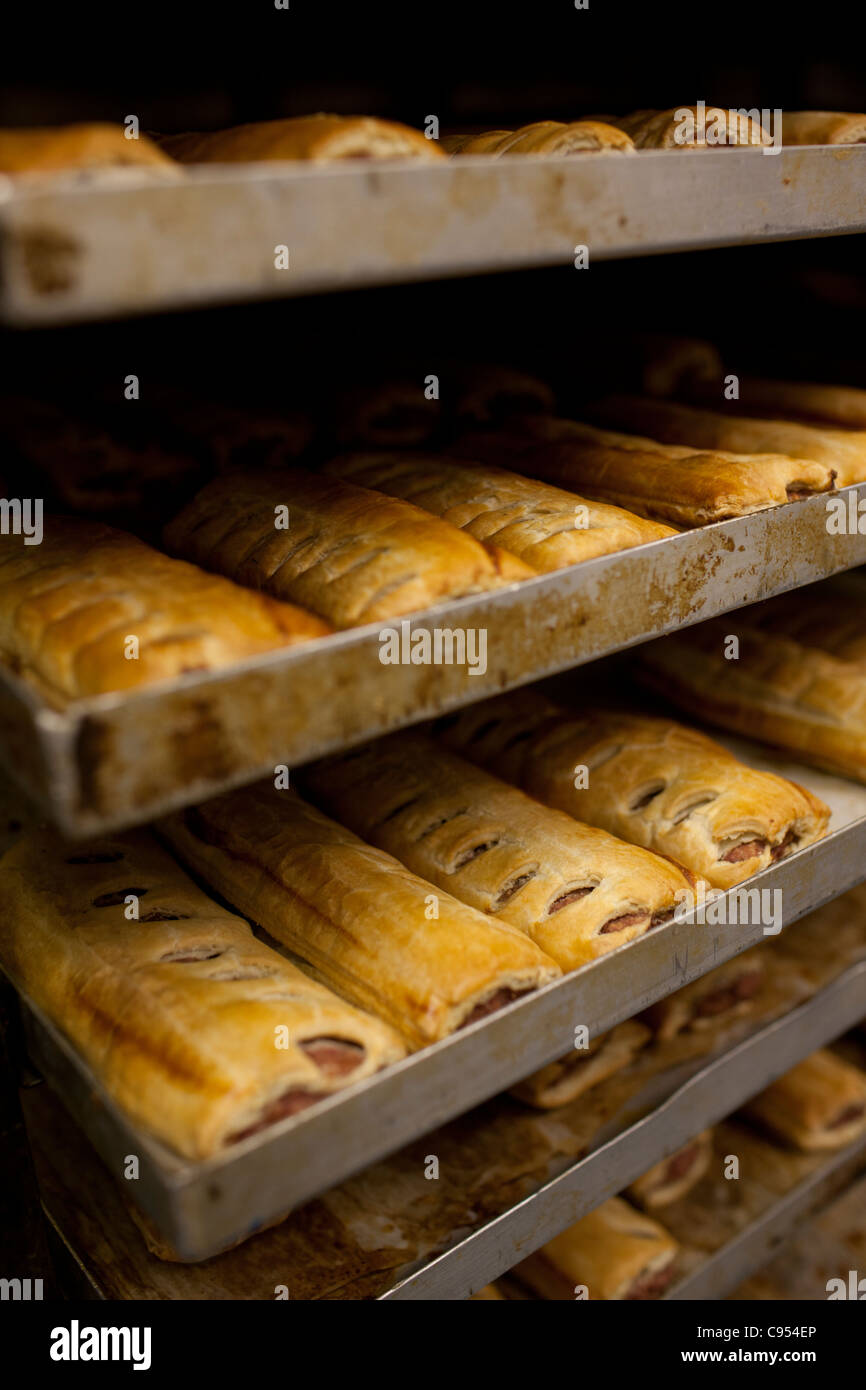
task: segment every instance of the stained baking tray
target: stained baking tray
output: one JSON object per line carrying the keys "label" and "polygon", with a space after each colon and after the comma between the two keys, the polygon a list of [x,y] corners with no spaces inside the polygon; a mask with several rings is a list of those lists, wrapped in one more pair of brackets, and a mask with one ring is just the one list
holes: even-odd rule
{"label": "stained baking tray", "polygon": [[[103,1092],[95,1076],[37,1009],[23,1000],[32,1058],[60,1095],[114,1173],[119,1173],[127,1153],[139,1154],[140,1173],[135,1196],[165,1238],[186,1259],[200,1259],[218,1251],[364,1167],[476,1105],[572,1048],[575,1024],[585,1024],[595,1036],[767,937],[760,924],[733,926],[691,925],[687,920],[667,924],[565,978],[383,1072],[207,1162],[190,1164],[133,1128]],[[866,877],[866,787],[766,757],[766,752],[737,743],[751,760],[795,777],[827,800],[833,812],[829,837],[748,879],[748,889],[780,891],[784,923],[791,923]],[[644,1168],[654,1160],[642,1154]]]}
{"label": "stained baking tray", "polygon": [[[0,180],[0,318],[15,325],[36,325],[544,265],[573,265],[576,246],[587,246],[592,259],[862,231],[866,225],[866,150],[860,147],[789,147],[769,156],[760,150],[642,151],[632,158],[603,155],[550,159],[472,157],[430,165],[411,163],[350,163],[326,168],[298,165],[206,166],[169,181],[124,171],[71,177],[41,187]],[[275,250],[288,247],[288,269],[276,269]]]}
{"label": "stained baking tray", "polygon": [[[694,1137],[699,1131],[722,1120],[782,1073],[862,1019],[866,1005],[866,961],[854,966],[798,1008],[762,1028],[725,1053],[693,1070],[689,1078],[641,1119],[615,1135],[523,1201],[463,1239],[380,1297],[385,1300],[464,1299],[503,1273]],[[735,1287],[761,1260],[781,1229],[790,1229],[798,1213],[807,1209],[810,1186],[806,1182],[799,1207],[792,1195],[780,1202],[775,1221],[771,1212],[755,1232],[753,1244],[732,1253],[729,1270],[721,1251],[668,1296],[709,1299]],[[837,1156],[838,1164],[828,1163],[828,1171],[866,1152],[866,1137]],[[820,1187],[819,1176],[814,1174],[814,1188]]]}
{"label": "stained baking tray", "polygon": [[[293,765],[512,687],[592,660],[672,630],[866,562],[866,535],[828,536],[825,498],[817,497],[670,537],[632,550],[598,558],[490,594],[441,605],[412,617],[410,629],[479,628],[487,633],[487,669],[482,675],[456,665],[382,665],[379,623],[365,626],[212,673],[198,673],[143,692],[97,696],[56,711],[8,670],[0,670],[0,759],[67,835],[80,837],[143,821],[268,773],[278,764]],[[844,491],[866,500],[866,483]]]}

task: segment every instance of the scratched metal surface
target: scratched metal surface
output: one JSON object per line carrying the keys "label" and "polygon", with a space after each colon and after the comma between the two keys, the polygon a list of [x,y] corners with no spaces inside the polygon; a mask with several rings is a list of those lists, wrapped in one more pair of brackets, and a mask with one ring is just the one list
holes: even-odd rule
{"label": "scratched metal surface", "polygon": [[[318,167],[263,165],[205,166],[174,179],[112,170],[42,184],[0,180],[0,319],[20,325],[37,325],[525,267],[573,263],[575,246],[588,245],[591,257],[601,258],[862,231],[866,225],[866,150],[861,147],[790,147],[770,156],[757,149],[640,152],[631,158],[600,154],[577,158],[471,157],[423,166],[409,162]],[[275,246],[289,247],[289,269],[275,269]]]}

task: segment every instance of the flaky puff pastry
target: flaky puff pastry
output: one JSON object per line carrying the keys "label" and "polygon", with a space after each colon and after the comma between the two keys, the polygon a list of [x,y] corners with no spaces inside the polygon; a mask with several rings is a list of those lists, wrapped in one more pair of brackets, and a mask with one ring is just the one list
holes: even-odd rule
{"label": "flaky puff pastry", "polygon": [[[193,672],[216,669],[240,660],[327,634],[332,629],[310,612],[250,591],[158,552],[131,535],[99,523],[51,516],[45,518],[42,544],[30,546],[13,534],[0,538],[0,658],[54,703],[111,691],[133,689]],[[138,658],[126,659],[128,638],[138,638]]]}
{"label": "flaky puff pastry", "polygon": [[762,987],[766,975],[765,956],[760,947],[752,947],[651,1006],[640,1016],[660,1041],[667,1041],[683,1032],[704,1032],[714,1028],[719,1020],[728,1023],[752,1012],[754,998]]}
{"label": "flaky puff pastry", "polygon": [[617,127],[597,120],[583,120],[567,123],[552,121],[543,121],[525,125],[513,131],[494,131],[473,135],[455,135],[443,137],[439,142],[448,155],[484,154],[496,156],[524,154],[550,156],[559,156],[593,152],[633,153],[634,145],[630,137]]}
{"label": "flaky puff pastry", "polygon": [[634,1301],[658,1297],[670,1282],[679,1245],[658,1222],[638,1211],[619,1196],[605,1202],[515,1267],[513,1273],[543,1298],[561,1301],[575,1299],[577,1290],[586,1288],[590,1300]]}
{"label": "flaky puff pastry", "polygon": [[183,860],[225,898],[308,963],[319,979],[387,1021],[415,1048],[434,1042],[560,975],[557,966],[521,933],[433,889],[390,856],[365,843],[294,794],[263,784],[231,793],[165,819],[159,826]]}
{"label": "flaky puff pastry", "polygon": [[758,120],[732,109],[708,106],[701,111],[697,106],[685,106],[663,110],[641,110],[622,117],[603,117],[631,137],[637,149],[666,149],[726,146],[771,145],[771,137]]}
{"label": "flaky puff pastry", "polygon": [[[381,1022],[352,1007],[255,939],[247,923],[208,898],[146,831],[72,846],[51,831],[36,831],[25,836],[0,860],[0,962],[18,987],[61,1029],[128,1117],[188,1158],[202,1159],[399,1059],[406,1052],[397,1034]],[[138,901],[138,919],[126,916],[130,895]]]}
{"label": "flaky puff pastry", "polygon": [[693,1188],[707,1172],[713,1152],[713,1131],[707,1128],[666,1158],[654,1165],[626,1188],[626,1195],[645,1211],[658,1210],[678,1200]]}
{"label": "flaky puff pastry", "polygon": [[568,1104],[593,1087],[625,1068],[652,1038],[652,1032],[647,1026],[631,1018],[611,1030],[591,1039],[586,1049],[573,1049],[570,1053],[536,1072],[511,1089],[511,1093],[519,1099],[540,1109],[556,1108]]}
{"label": "flaky puff pastry", "polygon": [[721,368],[714,376],[701,379],[683,379],[671,384],[671,390],[661,390],[650,394],[672,395],[719,412],[724,401],[724,412],[732,411],[735,415],[793,420],[820,427],[866,431],[866,390],[849,386],[799,381],[786,381],[740,376],[738,382],[739,395],[737,401],[726,401],[724,397],[724,374]]}
{"label": "flaky puff pastry", "polygon": [[324,469],[328,474],[411,502],[465,531],[487,545],[494,545],[523,561],[538,573],[545,573],[585,560],[676,534],[671,528],[493,466],[454,460],[443,455],[398,453],[384,454],[353,454],[332,460]]}
{"label": "flaky puff pastry", "polygon": [[[500,465],[649,517],[688,527],[726,519],[832,490],[836,472],[826,464],[776,453],[737,453],[675,445],[651,438],[554,417],[521,417],[505,429],[466,434],[449,452],[461,457]],[[667,403],[649,402],[664,409]]]}
{"label": "flaky puff pastry", "polygon": [[745,1107],[744,1113],[790,1144],[807,1151],[838,1149],[854,1141],[866,1128],[866,1073],[823,1048],[810,1055],[764,1090]]}
{"label": "flaky puff pastry", "polygon": [[422,734],[407,731],[304,768],[303,779],[313,799],[363,837],[395,856],[414,872],[476,908],[500,918],[529,936],[565,970],[572,970],[629,941],[671,917],[693,881],[685,869],[544,806],[438,746]]}
{"label": "flaky puff pastry", "polygon": [[[650,684],[681,707],[723,727],[786,749],[801,760],[866,783],[866,592],[858,576],[845,576],[787,594],[651,643],[640,655],[640,669]],[[737,659],[727,658],[731,635],[738,639]]]}
{"label": "flaky puff pastry", "polygon": [[866,114],[859,113],[812,111],[783,111],[781,120],[783,145],[857,144],[866,142]]}
{"label": "flaky puff pastry", "polygon": [[[785,485],[789,493],[797,494],[826,490],[830,483],[815,483],[816,473],[798,468],[801,460],[835,475],[835,486],[842,487],[866,480],[866,430],[832,429],[781,419],[761,419],[720,410],[712,411],[678,403],[628,396],[614,396],[592,408],[592,417],[616,429],[639,430],[667,445],[730,452],[736,455],[784,455],[795,470]],[[765,466],[757,462],[756,469],[761,470]]]}
{"label": "flaky puff pastry", "polygon": [[433,727],[448,747],[514,784],[539,801],[654,852],[670,856],[715,887],[726,889],[825,835],[830,809],[810,792],[787,779],[751,768],[705,735],[668,719],[627,712],[561,708],[532,689],[516,691],[442,717]]}
{"label": "flaky puff pastry", "polygon": [[[535,574],[531,568],[505,552],[486,547],[467,534],[411,504],[335,479],[293,469],[283,471],[232,475],[210,482],[165,529],[167,549],[273,597],[303,604],[339,628],[401,616],[448,599],[497,589]],[[277,523],[279,509],[285,509],[288,523],[283,529]]]}
{"label": "flaky puff pastry", "polygon": [[105,123],[92,123],[58,127],[7,129],[0,130],[0,173],[15,175],[46,174],[127,166],[157,169],[163,173],[179,174],[180,170],[174,160],[145,135],[127,139],[124,126]]}
{"label": "flaky puff pastry", "polygon": [[437,141],[426,137],[423,132],[402,124],[370,117],[318,113],[314,115],[247,124],[213,132],[180,134],[160,137],[160,144],[171,156],[184,164],[300,160],[318,162],[367,159],[403,159],[439,160],[445,157]]}

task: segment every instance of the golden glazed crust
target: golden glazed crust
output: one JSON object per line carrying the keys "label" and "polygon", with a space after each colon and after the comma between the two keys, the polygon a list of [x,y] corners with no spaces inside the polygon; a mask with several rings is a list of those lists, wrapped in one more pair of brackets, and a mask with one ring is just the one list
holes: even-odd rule
{"label": "golden glazed crust", "polygon": [[411,159],[434,160],[445,158],[437,142],[409,126],[376,118],[319,113],[315,115],[248,124],[213,132],[180,134],[160,137],[161,146],[174,158],[184,163],[303,160],[318,162],[365,159]]}
{"label": "golden glazed crust", "polygon": [[591,152],[610,152],[631,153],[635,149],[632,140],[620,128],[595,120],[585,120],[568,123],[553,121],[542,121],[523,126],[513,131],[492,131],[477,135],[460,135],[445,137],[439,142],[449,155],[465,154],[512,155],[523,154],[559,156]]}
{"label": "golden glazed crust", "polygon": [[[466,458],[503,466],[651,518],[691,526],[743,515],[833,488],[834,471],[825,464],[775,453],[736,453],[682,446],[564,419],[538,416],[520,418],[506,430],[468,434],[451,451]],[[666,408],[664,403],[649,402],[651,406]]]}
{"label": "golden glazed crust", "polygon": [[[228,476],[208,484],[165,529],[166,548],[245,585],[306,606],[340,628],[396,617],[463,595],[490,591],[535,574],[531,567],[495,548],[487,549],[471,537],[414,506],[350,484],[298,470]],[[288,527],[278,530],[274,521],[281,506],[288,510]]]}
{"label": "golden glazed crust", "polygon": [[0,129],[0,173],[15,175],[53,173],[75,170],[128,166],[156,167],[167,173],[179,172],[174,160],[145,135],[127,139],[124,126],[103,123],[92,123],[53,128]]}
{"label": "golden glazed crust", "polygon": [[[350,1006],[254,938],[247,923],[208,898],[146,831],[71,847],[52,831],[26,834],[0,861],[0,961],[14,982],[63,1031],[128,1117],[189,1158],[205,1158],[257,1127],[364,1078],[404,1055],[403,1043],[386,1025]],[[139,920],[126,918],[126,899],[132,893],[139,901]],[[338,1047],[328,1063],[319,1050],[334,1039],[351,1047]],[[276,1045],[278,1029],[286,1029],[287,1046]]]}
{"label": "golden glazed crust", "polygon": [[325,467],[327,474],[410,501],[489,545],[493,545],[521,559],[539,573],[549,572],[593,557],[640,545],[675,533],[672,529],[614,508],[489,465],[476,465],[436,455],[391,453],[349,455],[334,460]]}
{"label": "golden glazed crust", "polygon": [[[788,750],[804,761],[866,783],[866,597],[860,576],[843,576],[805,590],[801,589],[655,642],[641,653],[641,667],[652,686],[685,709],[729,729]],[[727,638],[735,634],[739,643],[737,660],[726,660]]]}
{"label": "golden glazed crust", "polygon": [[[866,431],[866,390],[854,387],[799,381],[781,381],[747,377],[739,377],[739,401],[727,403],[725,407],[748,416],[794,420],[821,427]],[[711,409],[717,408],[723,399],[722,376],[717,376],[715,380],[687,386],[686,391],[676,390],[672,394],[685,394],[688,398]]]}
{"label": "golden glazed crust", "polygon": [[841,112],[785,111],[782,115],[782,140],[785,145],[847,144],[856,144],[866,142],[866,114]]}
{"label": "golden glazed crust", "polygon": [[626,1189],[627,1196],[645,1211],[655,1211],[667,1206],[685,1195],[698,1183],[708,1170],[713,1150],[713,1132],[708,1128],[652,1167]]}
{"label": "golden glazed crust", "polygon": [[753,947],[651,1006],[641,1016],[659,1040],[666,1041],[685,1031],[700,1032],[714,1028],[719,1017],[728,1022],[752,1012],[754,997],[762,986],[765,976],[765,957],[760,947]]}
{"label": "golden glazed crust", "polygon": [[170,816],[159,826],[184,861],[223,896],[309,964],[319,979],[392,1024],[414,1048],[436,1041],[466,1024],[481,1006],[501,1004],[500,991],[524,993],[560,975],[557,966],[519,932],[435,891],[389,855],[371,847],[292,793],[263,784],[216,798],[195,809]]}
{"label": "golden glazed crust", "polygon": [[642,110],[623,117],[605,117],[632,138],[637,149],[686,148],[722,146],[767,145],[772,143],[771,137],[759,122],[734,110],[710,106],[704,109],[703,116],[696,105],[661,110]]}
{"label": "golden glazed crust", "polygon": [[[194,671],[217,669],[248,657],[328,634],[329,627],[309,612],[247,590],[164,555],[130,535],[101,524],[59,517],[46,517],[42,544],[29,546],[14,534],[0,538],[0,658],[56,704],[80,697],[137,688]],[[125,658],[128,636],[139,638],[138,659]]]}
{"label": "golden glazed crust", "polygon": [[866,1128],[866,1073],[823,1048],[810,1055],[753,1099],[745,1108],[745,1114],[797,1148],[808,1151],[838,1149],[854,1141]]}
{"label": "golden glazed crust", "polygon": [[475,704],[439,720],[434,727],[448,747],[515,785],[543,803],[654,852],[670,856],[715,887],[727,890],[782,857],[821,838],[826,832],[830,809],[810,792],[785,778],[752,769],[704,734],[667,719],[633,713],[559,707],[534,690],[528,688]]}
{"label": "golden glazed crust", "polygon": [[511,1093],[519,1099],[540,1109],[556,1108],[568,1104],[593,1087],[626,1067],[652,1038],[651,1029],[632,1018],[593,1039],[585,1050],[573,1049],[570,1053],[536,1072],[511,1089]]}
{"label": "golden glazed crust", "polygon": [[475,907],[496,916],[525,932],[565,970],[572,970],[632,939],[672,916],[681,895],[693,883],[686,870],[544,806],[447,752],[422,734],[402,733],[305,768],[302,777],[313,798],[366,839],[399,858],[409,869]]}
{"label": "golden glazed crust", "polygon": [[660,1224],[637,1210],[619,1197],[613,1197],[515,1267],[514,1273],[545,1299],[574,1300],[576,1287],[586,1286],[590,1300],[622,1300],[658,1296],[660,1289],[641,1293],[641,1286],[656,1277],[660,1283],[669,1272],[679,1248],[678,1244]]}

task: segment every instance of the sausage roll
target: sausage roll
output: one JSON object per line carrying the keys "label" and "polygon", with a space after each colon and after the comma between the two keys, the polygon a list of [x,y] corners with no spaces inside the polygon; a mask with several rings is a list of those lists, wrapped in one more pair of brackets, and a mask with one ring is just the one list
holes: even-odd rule
{"label": "sausage roll", "polygon": [[630,153],[634,151],[633,140],[620,129],[597,120],[581,120],[573,122],[542,121],[523,126],[513,131],[494,131],[476,135],[455,135],[442,138],[440,142],[447,155],[484,154],[496,156],[524,154],[554,156],[570,155],[588,152],[607,152]]}
{"label": "sausage roll", "polygon": [[[47,517],[42,544],[30,546],[13,534],[0,538],[0,658],[56,705],[76,698],[141,687],[192,672],[215,669],[249,657],[324,635],[331,630],[321,620],[300,608],[250,591],[185,563],[171,559],[124,532],[83,520]],[[129,637],[138,638],[137,659],[127,659]]]}
{"label": "sausage roll", "polygon": [[449,397],[454,394],[453,408],[449,405],[451,415],[463,428],[490,427],[516,415],[553,413],[555,406],[555,394],[548,382],[533,374],[511,366],[473,362],[454,366],[444,374],[444,390]]}
{"label": "sausage roll", "polygon": [[626,396],[615,396],[592,407],[592,417],[617,429],[638,430],[667,445],[718,451],[730,451],[736,456],[786,456],[788,469],[795,467],[786,484],[789,500],[801,495],[828,490],[829,481],[816,483],[817,473],[803,471],[799,465],[806,460],[813,470],[822,468],[827,475],[835,473],[835,484],[839,487],[866,481],[866,431],[822,428],[792,421],[746,417],[733,412],[711,411],[673,402]]}
{"label": "sausage roll", "polygon": [[712,1130],[706,1129],[665,1159],[654,1165],[626,1189],[627,1196],[645,1211],[658,1210],[678,1200],[693,1188],[707,1172],[713,1152]]}
{"label": "sausage roll", "polygon": [[501,918],[529,936],[565,970],[572,970],[670,919],[694,881],[681,867],[545,807],[444,750],[422,734],[407,731],[305,768],[302,775],[313,799],[363,837],[399,858],[409,869],[476,908]]}
{"label": "sausage roll", "polygon": [[441,418],[441,401],[436,398],[428,398],[425,393],[423,376],[419,373],[418,379],[395,377],[383,382],[365,383],[342,394],[332,408],[336,418],[335,438],[339,446],[369,448],[413,448],[426,444],[439,430]]}
{"label": "sausage roll", "polygon": [[764,955],[760,947],[753,947],[651,1006],[640,1016],[659,1040],[666,1041],[684,1032],[701,1032],[713,1028],[720,1017],[725,1024],[746,1015],[752,1010],[754,997],[760,990],[765,978]]}
{"label": "sausage roll", "polygon": [[866,1073],[823,1048],[811,1054],[753,1099],[745,1108],[744,1113],[790,1144],[805,1151],[839,1149],[854,1141],[866,1128]]}
{"label": "sausage roll", "polygon": [[604,117],[605,121],[609,121],[630,136],[637,149],[668,149],[722,146],[771,145],[772,139],[759,121],[742,112],[708,105],[702,110],[694,105],[663,110],[641,110],[622,117]]}
{"label": "sausage roll", "polygon": [[784,111],[782,117],[782,142],[786,145],[858,144],[866,142],[866,114],[842,112]]}
{"label": "sausage roll", "polygon": [[591,1039],[586,1049],[573,1049],[570,1053],[536,1072],[512,1088],[512,1095],[540,1109],[557,1108],[573,1101],[596,1085],[625,1068],[652,1038],[649,1027],[631,1018],[611,1030]]}
{"label": "sausage roll", "polygon": [[406,125],[376,118],[319,113],[314,115],[246,124],[215,132],[189,133],[159,137],[163,150],[182,163],[276,161],[297,160],[314,161],[404,159],[437,160],[445,157],[437,141]]}
{"label": "sausage roll", "polygon": [[389,454],[354,454],[336,459],[325,467],[329,475],[409,501],[453,524],[487,545],[492,544],[525,562],[537,572],[546,573],[584,560],[676,534],[671,528],[639,517],[618,508],[590,500],[490,465],[474,465],[435,455]]}
{"label": "sausage roll", "polygon": [[[748,737],[760,739],[795,754],[798,759],[866,783],[866,591],[860,576],[841,576],[805,590],[800,589],[654,642],[640,654],[641,669],[651,685],[686,710]],[[737,659],[726,659],[727,639],[734,634],[739,641]]]}
{"label": "sausage roll", "polygon": [[[529,566],[495,547],[489,549],[465,533],[410,504],[337,480],[296,470],[228,476],[209,483],[165,529],[167,549],[207,568],[229,576],[241,584],[308,607],[339,629],[396,617],[460,596],[493,590],[535,574]],[[276,516],[285,507],[288,525],[280,529]]]}
{"label": "sausage roll", "polygon": [[280,468],[295,462],[307,449],[312,441],[314,430],[312,418],[301,410],[242,407],[212,398],[197,397],[188,390],[161,386],[150,392],[148,405],[161,425],[167,425],[182,438],[190,450],[203,459],[212,470],[221,473],[247,468]]}
{"label": "sausage roll", "polygon": [[825,835],[830,809],[810,792],[785,778],[752,769],[704,734],[667,719],[626,712],[563,709],[530,688],[473,705],[438,720],[433,727],[447,746],[515,785],[539,801],[654,852],[670,856],[715,887],[726,889]]}
{"label": "sausage roll", "polygon": [[0,173],[12,175],[53,173],[124,166],[150,167],[169,173],[179,173],[175,161],[145,135],[128,139],[124,126],[105,123],[90,123],[51,128],[0,129]]}
{"label": "sausage roll", "polygon": [[558,966],[518,931],[434,890],[388,855],[369,846],[292,793],[261,784],[216,798],[196,808],[167,817],[159,826],[186,864],[225,898],[309,964],[317,978],[386,1020],[415,1048],[438,1040],[559,976]]}
{"label": "sausage roll", "polygon": [[561,1301],[575,1299],[575,1289],[587,1288],[589,1300],[635,1301],[659,1297],[672,1280],[678,1244],[659,1223],[635,1209],[619,1196],[605,1202],[515,1267],[513,1273],[543,1298]]}
{"label": "sausage roll", "polygon": [[678,397],[691,404],[744,416],[791,420],[821,427],[866,431],[866,389],[815,382],[776,380],[745,376],[738,377],[738,400],[725,400],[724,395],[724,370],[720,364],[717,371],[702,378],[685,378],[669,383],[669,388],[647,392],[655,395]]}
{"label": "sausage roll", "polygon": [[[146,831],[72,847],[52,831],[26,834],[0,861],[0,963],[17,985],[66,1035],[128,1117],[188,1158],[203,1159],[399,1059],[406,1049],[388,1026],[345,1003],[253,936],[247,923],[208,898]],[[138,917],[130,919],[130,899],[138,903]]]}
{"label": "sausage roll", "polygon": [[[537,416],[520,418],[506,430],[468,434],[449,451],[466,458],[501,465],[649,517],[687,527],[743,515],[834,488],[835,469],[825,463],[768,452],[747,454],[682,446],[560,418]],[[662,402],[648,402],[648,408],[675,409]]]}

